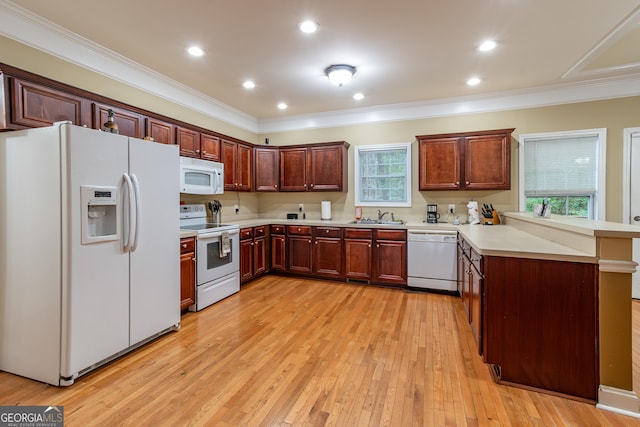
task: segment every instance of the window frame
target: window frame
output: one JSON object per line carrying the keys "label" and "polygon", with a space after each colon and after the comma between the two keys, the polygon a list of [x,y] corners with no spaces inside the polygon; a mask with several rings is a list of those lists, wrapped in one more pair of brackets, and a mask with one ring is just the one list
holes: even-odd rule
{"label": "window frame", "polygon": [[[596,172],[597,176],[597,185],[596,192],[593,197],[593,218],[589,219],[601,220],[605,220],[606,216],[606,152],[607,128],[595,128],[591,129],[524,134],[519,135],[519,191],[519,211],[526,212],[525,177],[525,151],[524,146],[527,140],[536,140],[545,139],[549,140],[579,137],[597,137],[597,144],[598,160]],[[567,193],[560,196],[571,196],[576,194]]]}
{"label": "window frame", "polygon": [[[395,143],[372,145],[367,145],[355,146],[354,153],[354,198],[356,206],[371,207],[412,207],[411,163],[412,142],[402,142],[400,143]],[[405,197],[406,201],[402,202],[388,201],[380,202],[362,201],[361,193],[360,158],[360,152],[397,150],[404,149],[406,153],[405,170],[405,176],[406,184]]]}

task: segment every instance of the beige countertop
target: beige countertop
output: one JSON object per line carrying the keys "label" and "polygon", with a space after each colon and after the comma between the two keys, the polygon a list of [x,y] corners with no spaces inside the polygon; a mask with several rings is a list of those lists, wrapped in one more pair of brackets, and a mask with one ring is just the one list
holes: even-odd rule
{"label": "beige countertop", "polygon": [[[235,221],[227,220],[223,222],[237,224],[241,228],[275,224],[283,225],[330,226],[365,228],[389,228],[435,230],[457,230],[480,254],[488,256],[504,256],[594,263],[598,261],[594,251],[578,249],[525,231],[513,225],[456,225],[447,223],[429,224],[417,220],[408,222],[402,225],[378,224],[354,224],[349,220],[331,220],[305,219],[289,220],[281,218],[257,218]],[[512,224],[522,221],[579,234],[586,237],[640,237],[640,226],[636,226],[610,222],[568,218],[555,216],[547,219],[533,218],[531,213],[506,213],[502,215],[508,224],[510,218]],[[181,231],[181,237],[194,236],[194,232]]]}

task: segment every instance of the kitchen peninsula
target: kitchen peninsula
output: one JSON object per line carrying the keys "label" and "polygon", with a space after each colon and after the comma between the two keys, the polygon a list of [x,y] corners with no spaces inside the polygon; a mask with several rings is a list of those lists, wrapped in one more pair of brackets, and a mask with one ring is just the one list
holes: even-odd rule
{"label": "kitchen peninsula", "polygon": [[[639,401],[632,388],[631,331],[631,274],[635,271],[636,263],[632,261],[632,239],[640,237],[640,228],[617,223],[560,217],[545,219],[533,218],[530,213],[504,213],[504,225],[496,226],[437,224],[426,224],[415,220],[394,228],[454,229],[481,260],[479,335],[476,339],[480,353],[498,382],[598,403],[602,406],[637,413],[640,408]],[[289,225],[360,228],[390,228],[389,225],[363,225],[337,220],[328,221],[312,220],[252,219],[239,222],[241,228],[263,225]]]}

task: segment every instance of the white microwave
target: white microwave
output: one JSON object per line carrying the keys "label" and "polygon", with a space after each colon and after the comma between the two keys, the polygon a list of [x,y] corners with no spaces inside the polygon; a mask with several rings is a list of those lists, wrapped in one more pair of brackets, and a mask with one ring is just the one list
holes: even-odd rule
{"label": "white microwave", "polygon": [[188,194],[208,195],[213,194],[222,194],[224,191],[224,164],[222,163],[180,156],[180,192]]}

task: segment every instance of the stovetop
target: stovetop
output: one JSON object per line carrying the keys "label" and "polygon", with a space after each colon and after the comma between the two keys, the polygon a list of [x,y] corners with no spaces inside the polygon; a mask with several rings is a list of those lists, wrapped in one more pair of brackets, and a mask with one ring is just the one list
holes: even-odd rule
{"label": "stovetop", "polygon": [[199,236],[203,236],[209,233],[234,230],[239,229],[239,226],[235,224],[217,224],[210,222],[206,222],[212,218],[207,218],[207,212],[204,204],[195,204],[193,205],[180,205],[180,229],[187,230],[197,231]]}

